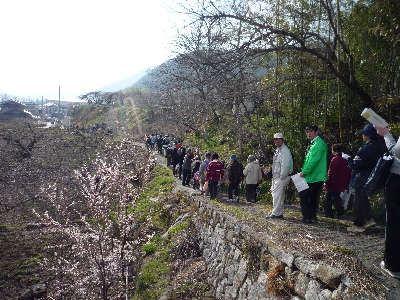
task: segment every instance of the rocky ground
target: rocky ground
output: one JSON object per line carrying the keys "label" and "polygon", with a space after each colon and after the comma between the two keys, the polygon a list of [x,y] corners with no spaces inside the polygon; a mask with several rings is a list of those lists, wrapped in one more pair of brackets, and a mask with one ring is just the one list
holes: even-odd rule
{"label": "rocky ground", "polygon": [[[376,284],[386,293],[388,299],[400,299],[400,280],[389,277],[381,270],[379,265],[383,257],[384,245],[384,229],[381,224],[367,229],[364,233],[352,233],[347,231],[347,227],[352,225],[352,213],[348,211],[344,217],[333,219],[324,218],[322,212],[318,212],[318,221],[313,224],[303,224],[299,206],[294,205],[285,207],[284,219],[266,219],[265,216],[270,215],[271,205],[265,204],[246,204],[244,199],[237,203],[228,202],[227,194],[223,193],[218,196],[217,206],[226,212],[233,212],[240,222],[244,222],[259,234],[264,236],[272,241],[303,253],[307,253],[315,259],[328,260],[332,263],[340,263],[341,255],[336,256],[326,249],[338,249],[344,253],[351,253],[352,263],[356,261],[365,267],[372,281],[365,281],[365,285]],[[208,198],[190,187],[182,186],[181,180],[177,178],[175,192],[184,191],[195,197]],[[160,164],[166,164],[165,158],[160,155],[156,154],[157,159]],[[237,214],[240,210],[244,214]],[[364,276],[361,271],[359,276]]]}

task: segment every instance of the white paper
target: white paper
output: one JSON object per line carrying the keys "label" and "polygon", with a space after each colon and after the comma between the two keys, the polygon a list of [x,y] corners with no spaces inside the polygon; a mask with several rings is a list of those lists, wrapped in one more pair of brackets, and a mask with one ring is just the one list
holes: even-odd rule
{"label": "white paper", "polygon": [[362,113],[361,116],[363,117],[371,123],[380,127],[387,127],[389,124],[381,117],[377,114],[370,108],[365,108]]}
{"label": "white paper", "polygon": [[345,159],[350,159],[348,158],[352,157],[344,153],[342,153],[342,157]]}
{"label": "white paper", "polygon": [[300,192],[304,190],[309,188],[309,187],[305,179],[301,177],[300,178],[300,173],[298,173],[296,174],[291,176],[291,178],[298,192]]}
{"label": "white paper", "polygon": [[350,197],[354,192],[355,190],[352,188],[348,188],[350,189],[342,192],[341,192],[340,196],[343,202],[343,206],[346,211],[347,209]]}

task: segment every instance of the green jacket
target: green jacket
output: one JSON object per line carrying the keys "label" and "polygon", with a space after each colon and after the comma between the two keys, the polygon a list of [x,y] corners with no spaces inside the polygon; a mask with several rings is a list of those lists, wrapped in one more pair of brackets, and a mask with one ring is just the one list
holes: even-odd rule
{"label": "green jacket", "polygon": [[327,173],[328,165],[327,161],[328,155],[328,148],[326,143],[318,136],[311,145],[308,151],[303,164],[302,171],[305,175],[305,179],[307,183],[311,183],[323,181],[328,179]]}

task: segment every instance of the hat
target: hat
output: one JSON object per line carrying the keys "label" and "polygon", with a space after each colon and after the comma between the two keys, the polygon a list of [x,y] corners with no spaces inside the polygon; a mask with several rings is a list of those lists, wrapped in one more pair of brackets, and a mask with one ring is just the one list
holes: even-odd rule
{"label": "hat", "polygon": [[256,159],[254,155],[249,155],[248,160],[247,158],[248,163],[254,162]]}
{"label": "hat", "polygon": [[278,133],[274,134],[274,139],[284,139],[284,137],[282,133]]}
{"label": "hat", "polygon": [[360,132],[360,133],[365,135],[372,139],[377,139],[379,136],[376,130],[373,126],[372,124],[367,124]]}
{"label": "hat", "polygon": [[237,160],[237,158],[235,154],[233,154],[230,156],[230,160]]}

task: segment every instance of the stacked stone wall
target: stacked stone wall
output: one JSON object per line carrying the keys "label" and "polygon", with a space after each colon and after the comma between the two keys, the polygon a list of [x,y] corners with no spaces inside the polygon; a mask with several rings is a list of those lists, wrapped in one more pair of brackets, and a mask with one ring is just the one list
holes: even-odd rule
{"label": "stacked stone wall", "polygon": [[238,223],[234,217],[219,211],[205,201],[196,198],[192,198],[198,207],[198,220],[195,222],[199,233],[201,242],[200,247],[208,267],[209,280],[214,290],[214,296],[218,299],[278,299],[282,298],[291,299],[347,299],[351,298],[347,292],[351,286],[351,282],[348,276],[342,272],[326,264],[322,261],[317,263],[309,259],[301,253],[284,249],[277,244],[268,236],[261,236],[245,225]]}

